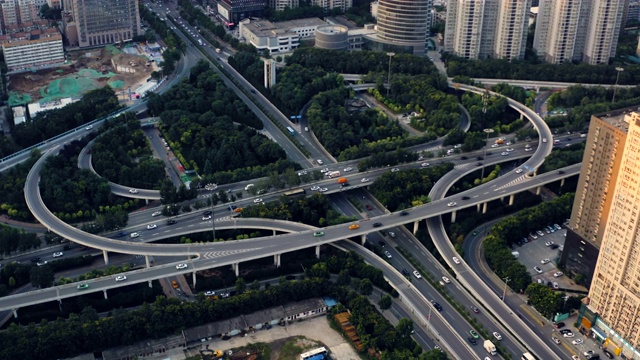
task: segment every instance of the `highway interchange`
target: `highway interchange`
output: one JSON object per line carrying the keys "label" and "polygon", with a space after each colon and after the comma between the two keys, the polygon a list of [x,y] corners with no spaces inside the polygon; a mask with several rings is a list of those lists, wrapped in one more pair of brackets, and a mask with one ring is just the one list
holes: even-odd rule
{"label": "highway interchange", "polygon": [[[394,229],[404,224],[428,218],[435,219],[454,210],[469,207],[523,191],[528,188],[577,174],[579,167],[574,167],[562,174],[546,174],[530,178],[525,174],[518,174],[512,171],[492,182],[465,192],[471,199],[463,203],[459,198],[460,194],[436,200],[438,196],[444,196],[447,190],[443,187],[432,203],[409,210],[409,214],[405,216],[395,213],[372,216],[369,220],[358,222],[362,226],[357,230],[347,230],[347,224],[324,228],[325,237],[315,238],[311,235],[314,229],[306,225],[262,219],[219,219],[215,225],[217,229],[232,228],[256,228],[271,229],[292,234],[255,239],[212,244],[158,245],[145,243],[165,238],[211,229],[211,223],[202,221],[199,214],[180,216],[176,225],[170,230],[160,224],[167,220],[162,218],[156,232],[146,231],[141,242],[128,242],[91,235],[58,221],[46,208],[41,200],[38,187],[38,173],[46,156],[53,154],[60,144],[85,135],[80,131],[76,131],[51,143],[43,145],[42,149],[49,152],[32,168],[25,186],[26,199],[36,218],[54,232],[83,245],[121,253],[172,256],[179,255],[187,259],[188,268],[181,271],[175,269],[175,264],[160,265],[127,273],[127,284],[158,279],[179,273],[189,273],[199,270],[222,266],[333,242],[350,237],[376,233],[369,226],[374,222],[381,222],[383,226],[374,230]],[[550,152],[552,145],[552,135],[542,120],[532,110],[521,108],[527,117],[534,120],[534,125],[547,142],[541,140],[533,154],[524,152],[523,144],[516,145],[514,152],[504,158],[497,154],[484,160],[484,166],[518,158],[531,157],[522,165],[535,170]],[[0,309],[16,309],[22,306],[79,295],[75,285],[71,284],[0,299]],[[554,353],[527,334],[527,328],[510,329],[537,353],[556,358]],[[309,168],[313,165],[292,145],[286,148],[290,141],[272,124],[269,134],[284,136],[277,141],[284,147],[293,159],[299,155],[298,162]],[[455,160],[456,169],[450,173],[449,186],[457,178],[468,172],[477,170],[475,155],[470,155],[472,161]],[[505,324],[523,324],[493,302],[495,294],[485,294],[491,303],[487,307]],[[360,182],[365,176],[372,180],[389,170],[379,169],[363,173],[354,172],[348,175],[354,189],[371,184]],[[91,292],[122,286],[111,278],[100,278],[91,281]],[[154,222],[149,210],[131,215],[132,226],[146,225]],[[407,280],[396,271],[390,270],[384,273],[394,285],[402,286]],[[329,187],[328,193],[338,193],[343,190],[332,180],[322,180],[317,184]],[[388,264],[375,256],[366,259],[381,268]],[[436,220],[429,220],[429,229],[433,236],[439,231]],[[438,249],[446,260],[451,258],[450,249],[443,247]],[[461,282],[470,282],[467,272],[463,271],[457,275]],[[320,149],[311,156],[330,161]],[[462,339],[463,347],[456,347],[456,351],[469,351],[469,345]],[[461,335],[451,334],[442,338],[457,341]],[[432,323],[440,332],[451,327],[444,324],[440,326]],[[439,238],[446,239],[440,245],[450,246],[445,234],[439,234]],[[459,319],[445,319],[450,324],[461,324]],[[224,213],[226,205],[216,208],[216,214]],[[425,299],[411,298],[410,303],[419,304]],[[398,167],[405,168],[421,166],[415,163]],[[458,203],[454,208],[447,206],[453,199]],[[308,139],[308,150],[317,148]],[[507,346],[514,347],[521,350],[516,341]],[[244,199],[238,204],[251,203],[252,199]],[[266,199],[278,196],[274,194],[260,196]],[[142,109],[143,103],[139,102],[134,110]],[[438,294],[431,289],[425,289],[425,293]],[[269,119],[262,118],[266,126],[271,123]],[[333,165],[329,168],[341,168],[344,164]],[[11,163],[2,163],[3,168],[10,167]],[[178,72],[184,76],[186,66]],[[260,96],[256,96],[256,100],[267,102]],[[239,95],[245,93],[234,88]],[[242,98],[249,104],[253,103],[246,98]],[[149,194],[139,193],[141,198]],[[476,352],[476,357],[484,352]],[[403,291],[405,296],[411,292]],[[221,62],[230,71],[230,67]],[[305,188],[315,184],[306,184]],[[196,51],[191,56],[198,56]]]}

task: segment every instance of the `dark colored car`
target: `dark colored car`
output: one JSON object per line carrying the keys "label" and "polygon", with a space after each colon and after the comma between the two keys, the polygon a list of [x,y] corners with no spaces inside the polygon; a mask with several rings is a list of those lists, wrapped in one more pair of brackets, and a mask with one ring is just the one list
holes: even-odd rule
{"label": "dark colored car", "polygon": [[405,216],[409,214],[407,211],[402,211],[400,214],[400,216]]}
{"label": "dark colored car", "polygon": [[564,174],[565,172],[561,170],[560,171],[559,169],[558,174]]}
{"label": "dark colored car", "polygon": [[468,337],[468,341],[473,345],[477,345],[477,341],[473,338],[472,337]]}
{"label": "dark colored car", "polygon": [[477,159],[478,160],[482,160],[485,159],[481,156],[478,156]]}
{"label": "dark colored car", "polygon": [[31,258],[31,262],[36,263],[40,261],[40,257],[33,257],[35,258]]}
{"label": "dark colored car", "polygon": [[203,215],[207,216],[208,215],[212,215],[213,212],[210,210],[208,210],[204,212]]}
{"label": "dark colored car", "polygon": [[379,246],[384,247],[386,246],[386,243],[383,241],[379,241]]}
{"label": "dark colored car", "polygon": [[373,224],[373,227],[376,228],[382,226],[382,223],[378,222],[377,222]]}
{"label": "dark colored car", "polygon": [[552,249],[556,249],[559,248],[559,245],[557,244],[554,244],[550,245],[551,250]]}
{"label": "dark colored car", "polygon": [[367,204],[365,206],[368,211],[371,211],[372,209],[371,205]]}
{"label": "dark colored car", "polygon": [[168,220],[167,223],[167,225],[172,225],[178,223],[174,220]]}
{"label": "dark colored car", "polygon": [[442,311],[442,309],[441,305],[433,300],[431,300],[431,303],[437,311]]}
{"label": "dark colored car", "polygon": [[467,157],[465,156],[461,156],[460,159],[463,160],[467,160]]}
{"label": "dark colored car", "polygon": [[478,308],[474,306],[470,306],[471,310],[475,313],[477,314],[479,313],[479,309]]}
{"label": "dark colored car", "polygon": [[471,199],[467,196],[464,196],[460,199],[464,200],[468,200]]}
{"label": "dark colored car", "polygon": [[476,166],[481,166],[484,164],[482,162],[478,162],[477,161]]}
{"label": "dark colored car", "polygon": [[611,359],[615,358],[614,357],[614,355],[610,352],[607,350],[603,350],[604,355],[608,358]]}
{"label": "dark colored car", "polygon": [[409,271],[406,269],[402,269],[402,274],[406,276],[409,276]]}
{"label": "dark colored car", "polygon": [[115,236],[119,238],[122,237],[126,236],[128,234],[125,232],[118,232]]}

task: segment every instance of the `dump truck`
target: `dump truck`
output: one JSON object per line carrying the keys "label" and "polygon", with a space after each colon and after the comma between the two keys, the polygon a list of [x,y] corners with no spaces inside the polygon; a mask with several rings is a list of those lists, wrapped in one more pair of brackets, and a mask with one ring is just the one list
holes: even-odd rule
{"label": "dump truck", "polygon": [[344,177],[340,177],[342,178],[339,178],[337,182],[340,184],[343,184],[348,183],[348,179]]}
{"label": "dump truck", "polygon": [[496,355],[497,353],[495,345],[489,340],[485,340],[483,345],[484,349],[492,355]]}

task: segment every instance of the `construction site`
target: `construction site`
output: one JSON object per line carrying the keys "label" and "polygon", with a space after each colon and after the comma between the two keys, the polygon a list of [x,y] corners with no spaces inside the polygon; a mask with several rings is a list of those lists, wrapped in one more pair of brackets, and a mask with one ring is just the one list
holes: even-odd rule
{"label": "construction site", "polygon": [[155,58],[146,54],[142,45],[128,44],[127,51],[123,51],[112,45],[97,49],[67,53],[67,64],[56,68],[46,68],[33,71],[8,75],[9,105],[13,106],[37,102],[48,102],[63,98],[78,98],[88,91],[109,85],[114,89],[121,99],[129,95],[129,91],[133,91],[147,82],[153,71],[158,71]]}

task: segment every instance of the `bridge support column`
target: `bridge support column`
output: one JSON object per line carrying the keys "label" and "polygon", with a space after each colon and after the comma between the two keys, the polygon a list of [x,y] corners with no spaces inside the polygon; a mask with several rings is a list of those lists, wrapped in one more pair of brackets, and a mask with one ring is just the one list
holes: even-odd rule
{"label": "bridge support column", "polygon": [[154,287],[152,286],[152,282],[150,279],[148,282],[149,289],[150,288]]}
{"label": "bridge support column", "polygon": [[504,203],[504,197],[502,197],[501,196],[500,201]]}
{"label": "bridge support column", "polygon": [[103,290],[104,298],[107,299],[108,299],[107,290],[105,290],[107,289]]}
{"label": "bridge support column", "polygon": [[103,250],[103,256],[105,264],[106,265],[110,264],[109,263],[109,261],[108,252],[106,250]]}
{"label": "bridge support column", "polygon": [[196,283],[196,272],[194,272],[196,271],[192,272],[192,278],[193,286],[195,289]]}
{"label": "bridge support column", "polygon": [[17,310],[19,309],[12,309],[13,315],[16,320],[18,317],[18,315]]}
{"label": "bridge support column", "polygon": [[273,234],[271,235],[276,236],[277,234],[276,230],[273,230]]}
{"label": "bridge support column", "polygon": [[58,299],[59,306],[59,310],[62,311],[62,300],[60,299]]}
{"label": "bridge support column", "polygon": [[456,219],[456,211],[453,211],[451,214],[451,223],[455,223]]}
{"label": "bridge support column", "polygon": [[477,212],[480,212],[481,210],[481,205],[479,202],[476,206],[477,208]]}
{"label": "bridge support column", "polygon": [[510,195],[510,196],[508,205],[511,206],[512,206],[514,201],[515,195],[516,194],[514,194]]}
{"label": "bridge support column", "polygon": [[523,120],[524,117],[523,113],[520,113],[520,120]]}
{"label": "bridge support column", "polygon": [[317,245],[315,249],[316,257],[317,258],[319,259],[320,257],[320,245]]}
{"label": "bridge support column", "polygon": [[234,270],[236,278],[237,277],[239,276],[239,263],[235,263],[233,264],[232,265],[232,269]]}
{"label": "bridge support column", "polygon": [[418,220],[414,222],[413,233],[415,235],[417,234],[419,227],[419,220]]}
{"label": "bridge support column", "polygon": [[147,205],[149,204],[149,199],[145,199],[146,206]]}
{"label": "bridge support column", "polygon": [[562,180],[561,178],[560,187],[563,187],[565,183],[565,179],[566,180],[564,177]]}
{"label": "bridge support column", "polygon": [[275,254],[274,257],[274,265],[279,268],[281,265],[281,254]]}
{"label": "bridge support column", "polygon": [[540,186],[536,188],[536,193],[534,194],[539,195],[541,194],[541,189],[542,187]]}
{"label": "bridge support column", "polygon": [[538,174],[538,168],[536,168],[535,170],[534,168],[533,175],[533,176],[537,176]]}
{"label": "bridge support column", "polygon": [[150,257],[147,255],[145,255],[145,263],[147,268],[150,268]]}
{"label": "bridge support column", "polygon": [[366,243],[367,237],[366,235],[361,235],[361,244],[363,247]]}
{"label": "bridge support column", "polygon": [[486,214],[487,210],[488,203],[486,201],[484,204],[483,202],[482,210],[482,214]]}

